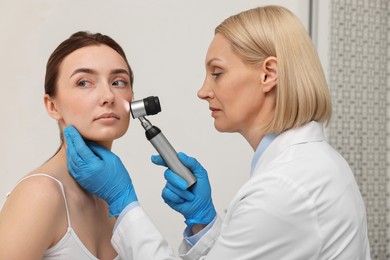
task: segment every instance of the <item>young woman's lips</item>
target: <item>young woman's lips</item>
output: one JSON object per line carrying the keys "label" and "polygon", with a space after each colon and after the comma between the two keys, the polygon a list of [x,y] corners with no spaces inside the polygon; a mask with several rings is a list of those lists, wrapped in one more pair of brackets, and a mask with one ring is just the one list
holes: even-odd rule
{"label": "young woman's lips", "polygon": [[114,113],[105,113],[100,115],[94,120],[97,121],[107,123],[113,123],[119,120],[120,118],[119,116]]}

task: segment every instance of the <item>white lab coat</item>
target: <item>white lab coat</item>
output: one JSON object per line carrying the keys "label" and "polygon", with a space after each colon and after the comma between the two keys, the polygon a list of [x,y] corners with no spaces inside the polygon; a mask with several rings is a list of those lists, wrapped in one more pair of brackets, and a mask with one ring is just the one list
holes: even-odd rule
{"label": "white lab coat", "polygon": [[[212,227],[192,248],[183,240],[179,250],[182,259],[271,259],[286,260],[319,259],[370,259],[365,206],[351,170],[345,160],[325,142],[322,125],[316,122],[311,122],[299,128],[290,130],[279,135],[268,147],[257,162],[253,175],[241,188],[232,200],[223,223],[219,218]],[[115,230],[112,240],[113,245],[123,259],[178,259],[142,209],[137,207],[126,214]]]}

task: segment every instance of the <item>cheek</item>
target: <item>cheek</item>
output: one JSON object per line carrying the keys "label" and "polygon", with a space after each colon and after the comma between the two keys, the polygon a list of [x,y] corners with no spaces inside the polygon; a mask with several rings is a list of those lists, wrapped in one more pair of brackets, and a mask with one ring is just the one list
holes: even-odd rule
{"label": "cheek", "polygon": [[261,94],[253,83],[243,81],[242,84],[237,85],[233,88],[223,93],[223,101],[224,109],[228,118],[233,122],[239,122],[244,121],[250,117],[258,112],[261,101]]}
{"label": "cheek", "polygon": [[230,117],[241,112],[239,112],[242,106],[240,106],[240,95],[241,93],[234,91],[226,89],[225,91],[219,93],[218,97],[219,101],[222,105],[223,110],[225,111],[226,115]]}
{"label": "cheek", "polygon": [[119,100],[118,105],[125,113],[130,114],[130,103],[132,102],[133,96],[132,94],[127,94],[129,95],[126,95]]}
{"label": "cheek", "polygon": [[[117,112],[121,114],[122,117],[126,118],[127,122],[129,121],[130,113],[130,103],[132,102],[133,96],[132,92],[127,92],[129,93],[124,93],[116,97],[116,108]],[[127,124],[128,126],[128,123]]]}
{"label": "cheek", "polygon": [[81,102],[75,102],[73,105],[71,104],[70,103],[66,110],[66,116],[70,119],[74,119],[72,120],[79,119],[85,119],[85,116],[91,113],[92,109],[92,106],[90,106],[89,107],[88,102],[83,101]]}
{"label": "cheek", "polygon": [[131,118],[130,103],[131,103],[133,99],[133,95],[132,93],[128,95],[127,95],[122,101],[120,105],[121,109],[122,110],[124,114],[123,116],[124,122],[123,126],[124,128],[124,132],[126,132],[128,127],[129,127],[130,122]]}
{"label": "cheek", "polygon": [[91,101],[87,99],[72,98],[64,101],[60,108],[60,112],[62,116],[62,119],[66,125],[74,125],[77,129],[85,127],[86,123],[90,121],[92,116],[91,111],[93,111],[93,105]]}

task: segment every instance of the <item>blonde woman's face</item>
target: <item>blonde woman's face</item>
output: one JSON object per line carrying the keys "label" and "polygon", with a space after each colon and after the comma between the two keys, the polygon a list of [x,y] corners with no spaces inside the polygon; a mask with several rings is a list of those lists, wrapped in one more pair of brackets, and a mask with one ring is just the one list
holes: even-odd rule
{"label": "blonde woman's face", "polygon": [[69,125],[75,126],[84,138],[102,143],[108,142],[109,143],[125,134],[129,126],[130,114],[129,103],[132,99],[132,89],[130,83],[129,71],[125,61],[116,51],[105,45],[98,45],[94,46],[89,46],[78,49],[66,57],[61,64],[57,84],[57,94],[54,99],[54,103],[58,112],[58,117],[61,127],[65,127]]}
{"label": "blonde woman's face", "polygon": [[203,86],[198,92],[198,97],[208,101],[211,115],[215,119],[214,124],[217,130],[223,132],[238,132],[244,134],[252,128],[258,123],[260,113],[263,102],[264,94],[261,89],[261,72],[259,68],[245,64],[240,57],[235,54],[232,49],[229,41],[222,35],[216,34],[209,47],[206,57],[206,77]]}

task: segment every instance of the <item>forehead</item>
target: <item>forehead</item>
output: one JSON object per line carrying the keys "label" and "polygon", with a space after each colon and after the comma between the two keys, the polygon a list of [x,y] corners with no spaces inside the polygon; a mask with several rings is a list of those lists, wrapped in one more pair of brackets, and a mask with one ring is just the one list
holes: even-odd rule
{"label": "forehead", "polygon": [[213,56],[223,55],[225,53],[231,51],[230,43],[224,36],[220,34],[216,34],[210,44],[207,52],[206,61],[209,59],[213,58]]}
{"label": "forehead", "polygon": [[65,57],[61,64],[61,69],[65,69],[69,67],[98,67],[103,65],[106,66],[116,67],[114,68],[120,67],[127,70],[127,66],[125,61],[121,55],[113,49],[106,45],[100,44],[102,45],[94,45],[83,47],[74,51]]}
{"label": "forehead", "polygon": [[234,52],[232,47],[231,42],[222,35],[218,33],[217,33],[212,40],[208,49],[205,62],[207,67],[211,66],[214,62],[219,62],[233,64],[243,63],[242,59]]}

